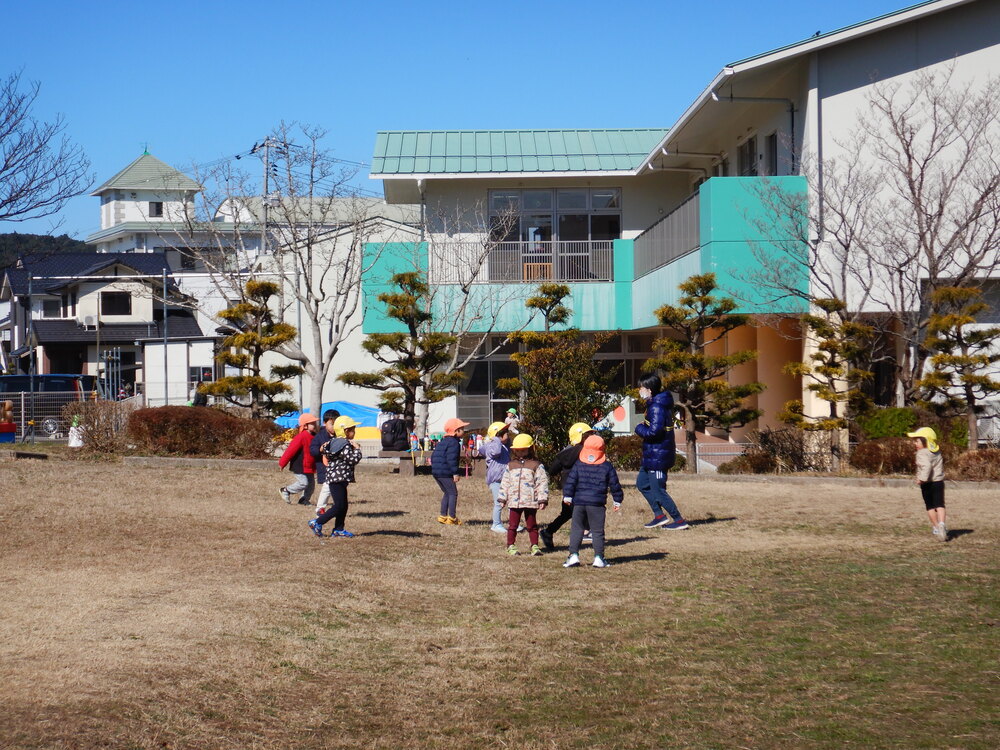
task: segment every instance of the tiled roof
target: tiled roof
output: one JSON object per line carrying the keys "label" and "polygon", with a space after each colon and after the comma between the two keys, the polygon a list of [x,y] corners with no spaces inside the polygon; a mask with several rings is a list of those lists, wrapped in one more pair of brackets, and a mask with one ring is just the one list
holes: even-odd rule
{"label": "tiled roof", "polygon": [[90,195],[97,195],[109,189],[154,190],[200,190],[201,186],[191,178],[174,168],[149,154],[145,153],[139,157],[93,191]]}
{"label": "tiled roof", "polygon": [[666,134],[666,129],[605,129],[599,130],[425,131],[380,131],[377,135],[371,171],[372,176],[423,174],[623,171],[637,168],[650,151]]}
{"label": "tiled roof", "polygon": [[57,288],[66,285],[66,280],[45,280],[54,277],[83,276],[97,273],[101,270],[115,264],[120,264],[146,275],[161,275],[164,270],[170,271],[165,256],[161,253],[118,253],[74,252],[22,257],[23,268],[8,268],[6,272],[10,282],[12,293],[19,296],[28,294],[28,276],[30,272],[34,276],[33,291],[40,294],[50,287]]}
{"label": "tiled roof", "polygon": [[[42,319],[32,321],[32,326],[39,343],[45,345],[64,343],[96,343],[97,331],[83,327],[74,320],[48,320]],[[154,321],[149,323],[127,324],[114,324],[102,323],[100,327],[100,343],[132,343],[137,340],[163,338],[162,321]],[[171,312],[168,317],[168,339],[177,339],[200,338],[204,336],[195,318],[187,314],[175,314]]]}

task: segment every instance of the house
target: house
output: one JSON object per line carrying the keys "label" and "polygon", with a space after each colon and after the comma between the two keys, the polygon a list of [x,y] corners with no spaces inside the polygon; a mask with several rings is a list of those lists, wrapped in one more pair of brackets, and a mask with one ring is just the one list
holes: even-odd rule
{"label": "house", "polygon": [[[494,307],[481,324],[495,333],[494,344],[525,324],[524,292],[546,279],[570,285],[573,325],[585,331],[614,331],[619,335],[598,355],[611,366],[621,364],[624,381],[632,384],[660,335],[652,310],[677,300],[677,284],[694,273],[714,271],[725,291],[737,298],[758,324],[733,331],[719,349],[757,349],[759,358],[732,375],[738,381],[759,380],[768,385],[755,404],[765,412],[759,425],[777,425],[775,415],[789,399],[802,399],[811,412],[822,408],[801,379],[782,372],[786,361],[807,361],[815,346],[800,330],[799,315],[807,309],[801,292],[816,292],[805,264],[788,264],[781,293],[758,282],[771,261],[809,241],[822,247],[823,237],[809,236],[809,212],[824,211],[824,166],[831,157],[851,155],[847,139],[879,81],[911,86],[922,72],[952,69],[955,84],[1000,74],[1000,4],[983,0],[934,0],[725,65],[669,128],[596,130],[381,131],[376,138],[370,178],[382,180],[388,203],[418,203],[427,219],[427,236],[379,259],[379,267],[365,283],[372,312],[364,321],[365,332],[394,331],[375,300],[394,271],[415,266],[426,270],[442,318],[457,287],[470,282],[480,307]],[[516,372],[506,349],[491,350],[471,366],[462,392],[436,412],[436,419],[456,415],[475,424],[487,424],[510,406],[492,384]],[[809,208],[796,224],[776,215],[770,195],[806,195]],[[895,397],[883,371],[874,392],[886,403]],[[999,290],[983,279],[990,296]],[[864,306],[854,294],[848,304]],[[471,268],[462,278],[455,269]],[[459,216],[475,220],[439,220]],[[475,254],[488,246],[486,258]]]}

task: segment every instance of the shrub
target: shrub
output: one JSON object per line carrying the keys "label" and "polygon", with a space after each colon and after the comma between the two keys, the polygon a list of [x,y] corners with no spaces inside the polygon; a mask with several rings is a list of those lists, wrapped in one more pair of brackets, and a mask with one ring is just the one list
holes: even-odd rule
{"label": "shrub", "polygon": [[857,419],[857,423],[861,430],[864,438],[870,440],[893,437],[904,437],[906,433],[914,430],[917,426],[918,418],[917,414],[913,409],[897,407],[888,407],[877,409],[866,415]]}
{"label": "shrub", "polygon": [[780,464],[774,455],[757,447],[750,446],[742,454],[731,460],[720,465],[717,470],[720,474],[760,474],[777,472]]}
{"label": "shrub", "polygon": [[113,454],[121,452],[125,448],[124,432],[130,410],[128,406],[118,402],[108,401],[76,401],[65,404],[62,410],[62,419],[69,423],[76,419],[80,430],[84,449],[103,454]]}
{"label": "shrub", "polygon": [[273,439],[282,429],[270,421],[239,418],[210,407],[165,406],[137,410],[131,414],[126,432],[139,451],[158,455],[217,456],[244,458],[266,458],[272,455]]}
{"label": "shrub", "polygon": [[946,476],[952,479],[974,481],[1000,481],[1000,449],[994,448],[966,452],[958,456],[950,465],[946,462]]}
{"label": "shrub", "polygon": [[[606,433],[602,433],[607,445],[606,451],[608,458],[618,471],[638,471],[641,465],[642,453],[642,438],[636,435],[629,435],[609,437]],[[677,453],[674,466],[669,471],[683,471],[686,461],[684,455]]]}
{"label": "shrub", "polygon": [[872,474],[913,474],[915,470],[915,451],[912,443],[909,439],[896,437],[887,437],[863,442],[856,446],[850,457],[850,464],[861,471]]}
{"label": "shrub", "polygon": [[[776,429],[767,428],[750,432],[746,438],[748,446],[743,455],[750,457],[748,466],[757,467],[752,473],[785,472],[805,471],[814,468],[807,446],[804,430],[792,427]],[[770,461],[764,456],[770,456]],[[774,465],[767,469],[769,464]]]}

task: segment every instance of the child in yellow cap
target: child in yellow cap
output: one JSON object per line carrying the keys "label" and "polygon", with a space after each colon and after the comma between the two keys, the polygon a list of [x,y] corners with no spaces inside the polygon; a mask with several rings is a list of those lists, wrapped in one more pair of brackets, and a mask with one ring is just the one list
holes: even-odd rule
{"label": "child in yellow cap", "polygon": [[931,427],[922,427],[906,435],[912,439],[916,454],[916,480],[919,485],[932,528],[932,533],[945,543],[948,538],[944,494],[944,466],[936,434]]}

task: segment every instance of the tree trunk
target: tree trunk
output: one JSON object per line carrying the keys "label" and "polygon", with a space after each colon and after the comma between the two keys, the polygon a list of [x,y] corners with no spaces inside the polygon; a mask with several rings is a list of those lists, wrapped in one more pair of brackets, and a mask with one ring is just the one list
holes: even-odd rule
{"label": "tree trunk", "polygon": [[699,473],[697,451],[697,431],[694,419],[690,415],[690,409],[685,409],[685,432],[687,459],[685,466],[685,473]]}
{"label": "tree trunk", "polygon": [[322,416],[321,412],[322,408],[323,382],[322,377],[317,377],[315,371],[317,368],[311,366],[307,369],[312,370],[307,373],[310,379],[310,386],[309,403],[310,413],[322,420]]}
{"label": "tree trunk", "polygon": [[967,407],[968,441],[968,450],[975,451],[979,449],[979,443],[978,422],[975,411],[976,399],[975,395],[970,387],[966,386],[965,391],[965,396]]}

